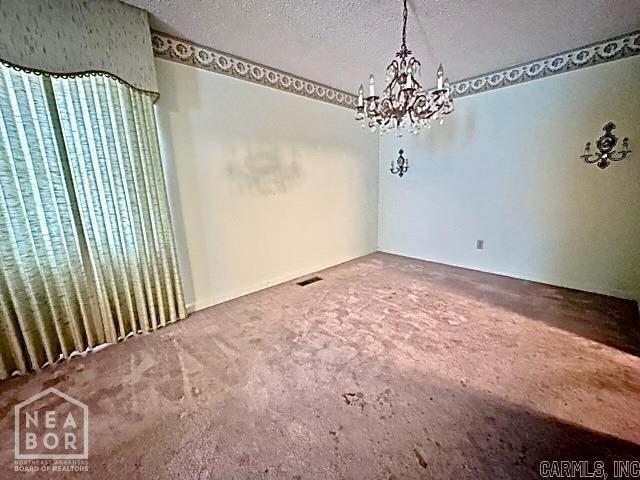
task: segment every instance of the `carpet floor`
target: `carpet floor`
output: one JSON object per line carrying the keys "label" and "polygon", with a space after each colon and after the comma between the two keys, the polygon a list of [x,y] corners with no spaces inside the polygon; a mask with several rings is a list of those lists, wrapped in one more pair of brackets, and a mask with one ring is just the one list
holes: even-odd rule
{"label": "carpet floor", "polygon": [[[324,280],[301,287],[292,281],[203,310],[176,324],[41,371],[0,383],[0,478],[183,479],[519,479],[539,478],[540,461],[588,460],[590,470],[601,460],[611,474],[616,460],[640,460],[640,357],[637,308],[633,302],[400,257],[377,252],[318,273]],[[14,405],[52,385],[89,406],[89,473],[14,473]]]}

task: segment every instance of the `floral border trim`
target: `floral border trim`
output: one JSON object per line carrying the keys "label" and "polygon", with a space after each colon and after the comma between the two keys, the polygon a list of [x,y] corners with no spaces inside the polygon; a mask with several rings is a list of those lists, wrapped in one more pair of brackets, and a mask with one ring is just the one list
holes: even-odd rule
{"label": "floral border trim", "polygon": [[[353,94],[239,57],[194,43],[162,32],[152,31],[152,43],[154,55],[160,58],[207,70],[295,94],[348,108],[354,108],[358,98]],[[451,84],[453,99],[518,84],[616,60],[640,54],[640,30],[623,35],[521,64],[464,79]]]}
{"label": "floral border trim", "polygon": [[152,31],[152,44],[154,55],[159,58],[169,60],[262,85],[309,98],[348,108],[354,108],[358,98],[353,94],[272,68],[252,61],[210,48],[160,32]]}
{"label": "floral border trim", "polygon": [[480,75],[471,77],[452,83],[452,97],[457,98],[513,85],[608,62],[640,54],[640,31],[636,31],[595,43],[503,69]]}

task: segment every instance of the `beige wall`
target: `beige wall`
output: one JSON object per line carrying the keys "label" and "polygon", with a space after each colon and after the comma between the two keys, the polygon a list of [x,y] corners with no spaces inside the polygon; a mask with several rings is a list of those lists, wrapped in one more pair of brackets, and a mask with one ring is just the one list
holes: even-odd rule
{"label": "beige wall", "polygon": [[[384,251],[585,290],[631,298],[640,298],[640,94],[640,57],[634,57],[460,99],[456,102],[456,111],[443,126],[434,126],[428,133],[399,139],[387,136],[380,142],[379,227],[379,248]],[[618,137],[628,136],[633,152],[628,159],[602,171],[594,165],[586,165],[579,157],[586,141],[593,141],[602,133],[601,128],[608,120],[616,123]],[[411,165],[408,174],[401,179],[388,173],[389,161],[396,158],[399,147],[404,149]],[[475,250],[476,239],[485,240],[485,250]]]}
{"label": "beige wall", "polygon": [[353,113],[346,109],[163,60],[156,60],[160,96],[157,111],[161,143],[178,242],[180,262],[187,302],[199,309],[234,297],[375,251],[377,239],[377,176],[378,138],[362,131],[353,119]]}

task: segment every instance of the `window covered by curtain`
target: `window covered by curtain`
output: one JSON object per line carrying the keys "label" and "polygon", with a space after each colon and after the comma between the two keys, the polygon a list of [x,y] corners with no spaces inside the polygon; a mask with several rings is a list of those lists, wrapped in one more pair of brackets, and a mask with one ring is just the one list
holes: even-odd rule
{"label": "window covered by curtain", "polygon": [[55,78],[18,71],[2,66],[0,70],[0,378],[42,366],[106,342],[114,342],[136,332],[152,330],[185,317],[185,312],[157,138],[152,97],[107,76],[95,75],[70,78]]}

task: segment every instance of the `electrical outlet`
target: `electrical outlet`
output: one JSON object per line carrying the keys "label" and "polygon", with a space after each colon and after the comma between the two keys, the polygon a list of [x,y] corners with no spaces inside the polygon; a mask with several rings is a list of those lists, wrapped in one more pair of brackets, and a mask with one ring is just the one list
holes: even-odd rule
{"label": "electrical outlet", "polygon": [[484,249],[484,240],[477,240],[476,245],[476,249],[480,250]]}

